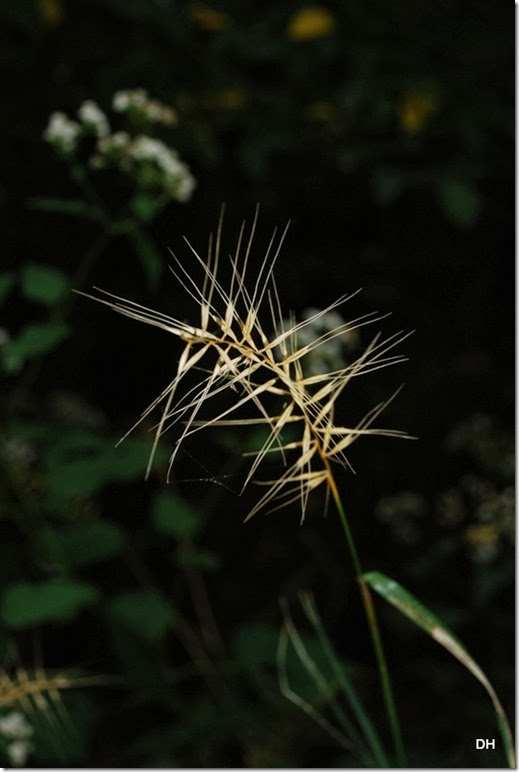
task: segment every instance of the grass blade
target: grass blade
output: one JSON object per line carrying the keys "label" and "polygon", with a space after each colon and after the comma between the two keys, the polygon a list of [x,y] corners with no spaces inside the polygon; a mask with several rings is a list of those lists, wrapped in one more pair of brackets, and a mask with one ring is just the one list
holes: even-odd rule
{"label": "grass blade", "polygon": [[504,709],[487,677],[464,646],[442,621],[426,608],[410,593],[394,580],[379,572],[370,572],[363,574],[360,578],[369,584],[371,588],[444,647],[470,671],[484,687],[489,695],[494,707],[508,762],[511,768],[515,768],[515,755],[512,734]]}
{"label": "grass blade", "polygon": [[320,642],[324,652],[331,666],[338,683],[342,690],[364,734],[377,765],[383,767],[388,767],[389,763],[375,728],[362,706],[351,681],[338,658],[325,631],[320,617],[316,609],[312,593],[305,592],[300,595],[301,603],[308,619],[312,625]]}

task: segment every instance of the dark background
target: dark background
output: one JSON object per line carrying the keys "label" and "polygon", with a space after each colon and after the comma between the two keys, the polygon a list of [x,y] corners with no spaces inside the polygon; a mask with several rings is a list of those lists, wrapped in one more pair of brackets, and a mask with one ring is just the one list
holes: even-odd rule
{"label": "dark background", "polygon": [[[29,695],[22,706],[36,729],[29,766],[162,766],[355,766],[356,760],[279,694],[275,662],[282,594],[297,608],[296,591],[310,588],[338,654],[348,664],[367,709],[390,747],[371,650],[348,552],[333,508],[324,519],[318,494],[300,527],[297,507],[242,523],[258,492],[254,486],[242,497],[236,495],[246,463],[237,456],[252,440],[246,432],[203,431],[179,460],[176,480],[225,475],[230,490],[205,480],[166,486],[164,463],[143,483],[150,435],[143,429],[114,452],[113,445],[171,378],[180,351],[177,340],[78,298],[50,307],[27,298],[21,275],[27,265],[53,266],[74,282],[100,229],[93,221],[35,207],[34,197],[78,198],[78,190],[42,134],[52,110],[74,115],[82,100],[93,99],[107,112],[118,89],[140,87],[177,110],[180,123],[164,137],[190,166],[198,185],[189,203],[172,203],[141,227],[162,262],[160,280],[153,286],[144,258],[127,238],[112,239],[82,281],[196,323],[196,310],[168,271],[169,249],[188,260],[184,234],[203,255],[223,202],[227,204],[224,235],[230,251],[241,223],[261,205],[255,257],[258,262],[274,227],[292,223],[276,271],[284,309],[323,308],[345,292],[364,290],[341,310],[346,320],[374,310],[392,315],[361,336],[365,346],[376,331],[416,330],[401,348],[410,361],[365,377],[360,388],[344,391],[345,414],[358,418],[404,383],[405,387],[378,422],[417,435],[417,442],[372,437],[354,444],[349,457],[357,474],[339,473],[338,482],[365,570],[381,570],[402,583],[453,628],[487,674],[510,713],[514,697],[513,540],[514,362],[513,5],[478,2],[322,2],[328,27],[298,34],[295,20],[305,6],[291,0],[280,5],[222,0],[209,5],[168,0],[5,0],[0,10],[2,277],[12,284],[3,301],[0,326],[15,340],[26,325],[57,318],[68,325],[62,342],[42,353],[28,354],[18,368],[4,367],[0,400],[3,468],[0,495],[0,652],[12,689],[24,671],[30,683],[35,666],[72,681],[78,671],[107,678],[100,684],[63,690],[60,699],[43,690],[39,708]],[[489,698],[462,666],[393,609],[376,601],[411,766],[494,766],[500,752],[474,752],[475,737],[499,737]],[[192,532],[157,527],[157,502],[171,493],[196,519]],[[126,193],[116,180],[100,181],[97,188],[109,208]],[[45,612],[36,595],[15,595],[26,587],[59,589]],[[87,600],[60,605],[59,588],[80,588]],[[9,613],[9,602],[24,597],[28,614]],[[295,691],[309,689],[303,673],[295,671]],[[220,638],[211,640],[213,614]]]}

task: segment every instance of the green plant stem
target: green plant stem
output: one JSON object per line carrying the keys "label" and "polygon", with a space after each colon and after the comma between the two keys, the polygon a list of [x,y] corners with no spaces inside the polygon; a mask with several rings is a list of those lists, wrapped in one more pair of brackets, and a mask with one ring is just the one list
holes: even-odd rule
{"label": "green plant stem", "polygon": [[370,588],[363,578],[360,562],[353,538],[340,496],[333,477],[330,471],[329,483],[332,495],[334,499],[345,535],[352,560],[357,580],[360,586],[361,595],[373,643],[382,686],[383,695],[393,740],[397,762],[400,767],[406,767],[406,758],[398,716],[381,637],[372,596]]}

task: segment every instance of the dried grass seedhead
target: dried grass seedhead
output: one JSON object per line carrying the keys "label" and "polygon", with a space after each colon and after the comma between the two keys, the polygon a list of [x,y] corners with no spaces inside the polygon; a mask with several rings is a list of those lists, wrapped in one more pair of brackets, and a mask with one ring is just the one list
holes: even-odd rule
{"label": "dried grass seedhead", "polygon": [[[344,451],[360,436],[371,434],[408,437],[404,432],[371,428],[372,424],[390,400],[376,406],[354,427],[335,426],[334,419],[336,401],[353,378],[406,359],[390,352],[409,335],[400,332],[384,339],[378,334],[355,361],[333,372],[305,375],[304,360],[318,347],[337,337],[383,318],[376,313],[370,313],[343,324],[302,345],[298,345],[298,333],[354,296],[345,294],[328,307],[297,323],[293,318],[287,328],[272,272],[288,228],[279,235],[274,232],[255,278],[249,283],[251,251],[257,222],[257,210],[248,237],[242,224],[234,254],[229,255],[230,277],[227,288],[220,282],[222,211],[216,238],[210,238],[207,259],[203,260],[192,246],[185,240],[203,277],[201,283],[193,279],[193,269],[187,269],[175,255],[172,272],[199,308],[200,318],[197,327],[98,289],[107,299],[86,295],[126,316],[160,328],[180,338],[184,344],[174,378],[144,412],[128,434],[160,406],[163,414],[154,428],[155,435],[147,471],[148,476],[160,437],[174,425],[182,425],[169,461],[168,480],[178,451],[184,439],[209,426],[265,425],[269,431],[267,439],[255,457],[244,484],[248,484],[267,454],[279,453],[286,468],[278,478],[260,482],[268,488],[246,519],[268,507],[270,512],[299,500],[303,521],[310,492],[324,485],[328,494],[333,485],[332,461],[350,467]],[[231,405],[208,419],[199,419],[201,407],[223,392],[232,390]],[[188,373],[200,370],[209,361],[210,365],[194,387],[177,396],[178,387]],[[254,406],[256,415],[247,419],[232,417],[244,405]],[[284,442],[282,432],[289,425],[297,430],[297,439]],[[264,307],[268,307],[269,331],[259,319]],[[274,413],[271,407],[272,395],[280,406]]]}

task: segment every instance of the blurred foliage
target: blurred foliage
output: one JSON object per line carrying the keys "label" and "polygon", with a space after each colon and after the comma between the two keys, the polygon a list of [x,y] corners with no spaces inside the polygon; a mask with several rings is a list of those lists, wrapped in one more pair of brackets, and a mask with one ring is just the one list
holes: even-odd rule
{"label": "blurred foliage", "polygon": [[[323,308],[343,292],[366,288],[343,313],[394,312],[384,329],[417,329],[408,346],[409,365],[366,378],[349,403],[357,418],[407,381],[383,422],[419,436],[419,443],[367,439],[350,453],[357,474],[339,480],[366,569],[387,571],[435,610],[464,641],[492,681],[509,712],[513,705],[513,183],[513,7],[480,2],[339,2],[275,4],[158,0],[6,0],[0,5],[3,100],[0,151],[0,200],[3,244],[0,271],[0,625],[1,711],[22,711],[34,729],[28,763],[35,766],[148,767],[350,767],[359,761],[280,694],[275,656],[282,619],[277,599],[312,587],[325,629],[387,746],[388,736],[368,636],[337,519],[314,502],[301,528],[296,511],[242,523],[255,489],[238,496],[246,467],[240,453],[258,444],[253,431],[215,431],[177,460],[174,484],[165,485],[168,451],[164,442],[148,482],[144,482],[152,419],[114,446],[171,377],[179,353],[175,340],[113,316],[71,293],[93,285],[188,320],[191,306],[167,269],[170,247],[190,270],[184,235],[203,253],[223,200],[227,202],[225,242],[234,245],[241,220],[261,204],[256,260],[274,227],[293,220],[277,269],[283,309]],[[498,752],[475,752],[474,738],[491,736],[492,711],[478,685],[388,608],[380,607],[383,633],[411,765],[439,767],[495,766]],[[158,128],[156,136],[188,163],[197,185],[190,202],[161,198],[156,184],[140,189],[116,167],[95,172],[88,166],[88,138],[74,165],[59,159],[42,136],[53,111],[73,115],[86,99],[107,110],[116,91],[140,87],[175,111],[179,123]],[[107,681],[45,691],[45,679],[27,677],[34,699],[14,688],[13,651],[27,673],[43,662],[47,673],[85,671]],[[286,661],[292,690],[325,711],[298,660]],[[313,661],[324,663],[319,638],[310,631],[302,640]]]}

